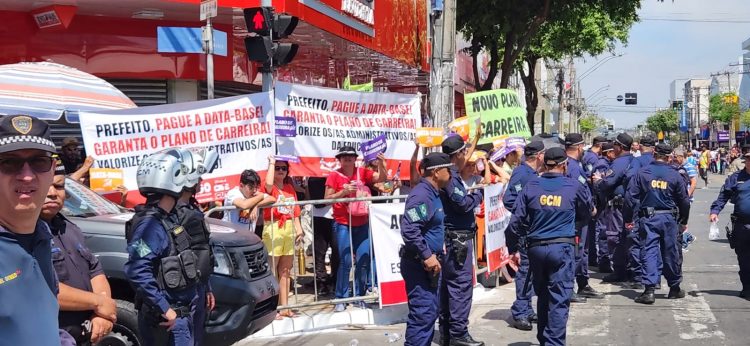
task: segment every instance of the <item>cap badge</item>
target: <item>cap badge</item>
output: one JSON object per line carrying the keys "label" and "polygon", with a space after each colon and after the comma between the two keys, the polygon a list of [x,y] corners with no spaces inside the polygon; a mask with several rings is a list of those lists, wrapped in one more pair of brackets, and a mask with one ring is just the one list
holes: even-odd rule
{"label": "cap badge", "polygon": [[18,116],[12,119],[12,125],[14,129],[23,135],[27,135],[31,131],[32,127],[32,118],[25,116]]}

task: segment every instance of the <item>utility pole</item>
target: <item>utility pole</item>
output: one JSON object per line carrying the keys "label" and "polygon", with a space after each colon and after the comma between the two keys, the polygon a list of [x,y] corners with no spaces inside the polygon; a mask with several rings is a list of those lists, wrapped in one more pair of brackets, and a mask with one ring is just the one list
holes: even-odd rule
{"label": "utility pole", "polygon": [[456,27],[456,0],[444,0],[443,12],[433,11],[431,24],[433,36],[430,70],[430,112],[433,127],[447,128],[448,123],[454,119],[454,70]]}
{"label": "utility pole", "polygon": [[560,65],[557,77],[558,97],[558,102],[557,131],[558,135],[562,134],[564,129],[563,124],[563,120],[564,104],[563,100],[564,92],[564,66]]}
{"label": "utility pole", "polygon": [[571,102],[571,109],[569,117],[569,129],[568,133],[575,133],[578,121],[576,108],[577,108],[578,87],[581,86],[577,83],[573,84],[576,78],[576,72],[573,66],[573,61],[571,56],[568,63],[568,69],[570,77],[571,85],[570,93],[571,92],[570,100],[576,102]]}

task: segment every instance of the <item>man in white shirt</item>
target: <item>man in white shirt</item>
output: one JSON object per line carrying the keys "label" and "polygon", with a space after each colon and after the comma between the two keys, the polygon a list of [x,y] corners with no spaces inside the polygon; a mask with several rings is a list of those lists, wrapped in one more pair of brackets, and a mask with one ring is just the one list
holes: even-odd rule
{"label": "man in white shirt", "polygon": [[251,231],[255,231],[255,225],[258,218],[258,207],[266,206],[275,203],[275,199],[267,194],[259,193],[258,189],[260,182],[260,176],[253,170],[244,170],[240,177],[240,185],[228,191],[224,201],[224,206],[235,206],[237,209],[225,211],[223,221],[225,221],[240,225],[246,225]]}

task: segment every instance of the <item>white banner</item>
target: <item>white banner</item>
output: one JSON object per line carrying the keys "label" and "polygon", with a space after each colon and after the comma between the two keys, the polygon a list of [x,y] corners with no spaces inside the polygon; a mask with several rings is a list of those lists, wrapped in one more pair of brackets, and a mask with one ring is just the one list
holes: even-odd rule
{"label": "white banner", "polygon": [[491,272],[499,269],[508,257],[506,246],[505,231],[510,221],[511,214],[505,207],[502,200],[504,184],[492,184],[484,188],[485,226],[486,249],[488,270]]}
{"label": "white banner", "polygon": [[301,165],[292,165],[292,175],[311,176],[324,176],[339,166],[334,156],[342,146],[353,146],[361,155],[360,144],[381,135],[385,136],[387,147],[385,151],[390,175],[394,174],[400,162],[402,166],[400,177],[407,180],[409,174],[408,165],[415,147],[416,128],[421,127],[420,96],[394,93],[360,92],[300,85],[278,82],[275,87],[275,117],[288,124],[294,118],[296,125],[296,134],[279,139],[279,154],[300,156]]}
{"label": "white banner", "polygon": [[[275,154],[274,127],[271,92],[248,95],[212,100],[171,104],[114,111],[80,112],[80,124],[86,153],[95,158],[95,167],[123,169],[124,175],[124,184],[130,191],[137,191],[136,174],[138,166],[143,158],[155,152],[168,148],[212,147],[220,153],[217,169],[205,176],[198,197],[200,201],[223,199],[227,190],[238,185],[240,173],[246,169],[267,170],[267,156]],[[137,193],[130,193],[134,198]]]}
{"label": "white banner", "polygon": [[405,284],[400,271],[400,258],[398,253],[403,241],[400,231],[400,221],[405,207],[405,203],[387,203],[385,204],[370,204],[369,214],[373,248],[375,253],[376,265],[380,296],[380,306],[403,304],[407,302]]}

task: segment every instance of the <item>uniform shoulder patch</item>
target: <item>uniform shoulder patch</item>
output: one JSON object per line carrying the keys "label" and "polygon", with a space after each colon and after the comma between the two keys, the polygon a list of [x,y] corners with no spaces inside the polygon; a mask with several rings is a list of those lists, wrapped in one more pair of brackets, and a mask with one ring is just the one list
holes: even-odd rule
{"label": "uniform shoulder patch", "polygon": [[614,172],[612,169],[608,169],[605,173],[605,176],[610,176],[615,173]]}
{"label": "uniform shoulder patch", "polygon": [[523,188],[522,184],[518,184],[514,185],[514,188],[516,192],[520,192],[522,189]]}
{"label": "uniform shoulder patch", "polygon": [[593,171],[593,165],[591,164],[587,164],[586,168],[589,172]]}
{"label": "uniform shoulder patch", "polygon": [[142,239],[138,239],[138,241],[137,241],[132,245],[137,255],[142,258],[150,254],[152,251],[146,242]]}
{"label": "uniform shoulder patch", "polygon": [[586,185],[587,183],[586,179],[583,176],[579,175],[578,178],[578,180],[581,184]]}
{"label": "uniform shoulder patch", "polygon": [[427,207],[425,203],[421,203],[409,209],[405,212],[407,216],[411,222],[416,222],[421,221],[425,219],[427,214]]}
{"label": "uniform shoulder patch", "polygon": [[459,196],[463,197],[465,196],[464,191],[463,191],[457,187],[454,187],[453,191],[452,193]]}

